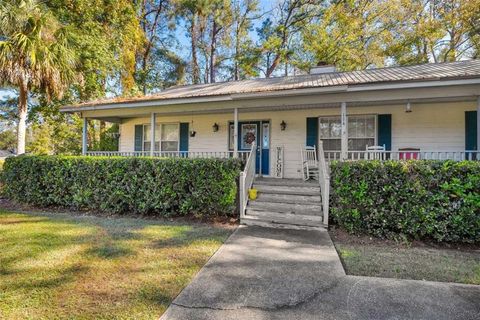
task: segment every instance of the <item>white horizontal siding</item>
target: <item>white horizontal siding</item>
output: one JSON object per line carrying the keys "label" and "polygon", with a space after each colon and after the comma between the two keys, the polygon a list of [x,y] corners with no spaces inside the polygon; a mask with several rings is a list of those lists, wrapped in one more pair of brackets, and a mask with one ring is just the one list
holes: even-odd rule
{"label": "white horizontal siding", "polygon": [[[412,147],[419,148],[423,151],[463,151],[465,144],[465,110],[476,110],[476,102],[454,102],[456,103],[418,104],[412,104],[412,113],[405,113],[405,105],[365,107],[347,107],[347,114],[392,114],[392,150],[396,152],[397,148]],[[239,121],[250,120],[271,120],[271,150],[280,145],[284,146],[284,160],[285,178],[300,178],[300,148],[305,144],[306,134],[306,118],[311,117],[340,115],[340,107],[318,109],[239,113]],[[193,119],[193,129],[197,132],[196,137],[189,137],[189,151],[228,151],[228,122],[233,120],[233,113],[231,114],[199,115],[189,116],[157,117],[157,122],[189,122],[191,131]],[[139,124],[149,124],[150,118],[131,118],[123,121],[121,125],[120,151],[134,151],[134,125]],[[280,131],[280,124],[283,120],[288,124],[285,131]],[[215,123],[219,124],[219,131],[214,133],[211,126]],[[271,173],[274,166],[271,162]],[[269,159],[273,159],[272,153]]]}

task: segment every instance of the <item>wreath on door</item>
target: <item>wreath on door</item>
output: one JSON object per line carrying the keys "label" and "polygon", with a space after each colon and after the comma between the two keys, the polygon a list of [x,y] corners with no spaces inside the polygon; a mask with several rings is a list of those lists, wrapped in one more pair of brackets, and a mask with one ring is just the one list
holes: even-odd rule
{"label": "wreath on door", "polygon": [[255,134],[252,132],[247,132],[244,137],[244,140],[245,144],[251,145],[255,140]]}

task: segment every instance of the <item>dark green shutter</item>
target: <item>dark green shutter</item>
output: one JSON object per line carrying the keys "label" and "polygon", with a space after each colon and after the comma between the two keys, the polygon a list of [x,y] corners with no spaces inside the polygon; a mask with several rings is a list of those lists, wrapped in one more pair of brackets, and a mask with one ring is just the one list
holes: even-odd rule
{"label": "dark green shutter", "polygon": [[466,111],[465,114],[465,149],[468,150],[477,150],[478,146],[477,135],[477,111]]}
{"label": "dark green shutter", "polygon": [[189,143],[189,123],[180,123],[180,147],[179,145],[180,151],[186,152],[188,151]]}
{"label": "dark green shutter", "polygon": [[308,119],[307,117],[306,128],[306,146],[313,146],[318,147],[318,121],[319,121],[317,117],[309,117]]}
{"label": "dark green shutter", "polygon": [[378,115],[378,145],[381,146],[385,145],[386,150],[390,151],[391,150],[392,142],[392,118],[391,114],[381,114],[383,115]]}
{"label": "dark green shutter", "polygon": [[143,149],[143,125],[135,125],[135,136],[134,147],[134,151],[142,151]]}

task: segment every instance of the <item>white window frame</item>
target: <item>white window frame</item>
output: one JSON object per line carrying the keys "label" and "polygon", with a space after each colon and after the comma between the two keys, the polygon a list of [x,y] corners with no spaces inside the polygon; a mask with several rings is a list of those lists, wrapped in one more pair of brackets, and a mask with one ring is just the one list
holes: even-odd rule
{"label": "white window frame", "polygon": [[[162,143],[163,141],[168,142],[171,140],[162,140],[162,125],[167,124],[176,124],[177,126],[178,141],[177,142],[177,151],[164,151],[167,152],[179,152],[180,150],[180,122],[161,122],[159,123],[155,123],[155,127],[159,126],[159,131],[158,129],[159,134],[155,136],[155,142],[159,142],[159,150],[154,150],[154,152],[162,152]],[[145,140],[145,133],[147,129],[145,129],[151,125],[149,124],[143,124],[143,128],[142,147],[142,151],[148,151],[146,150],[145,149],[145,142],[150,142],[151,144],[151,141],[147,140]]]}
{"label": "white window frame", "polygon": [[[374,117],[374,145],[377,145],[378,141],[378,114],[349,114],[351,115],[347,115],[347,140],[354,139],[363,139],[361,138],[352,138],[348,137],[348,132],[349,118],[350,116],[354,117],[358,117],[365,116],[363,117],[372,116]],[[323,116],[318,116],[318,136],[320,140],[341,140],[341,137],[337,138],[322,138],[320,132],[320,123],[321,119],[340,119],[341,115],[329,115],[325,116],[321,115]],[[340,150],[324,150],[327,151],[342,151]],[[372,139],[370,138],[363,138],[366,139]],[[353,151],[349,149],[348,151]]]}

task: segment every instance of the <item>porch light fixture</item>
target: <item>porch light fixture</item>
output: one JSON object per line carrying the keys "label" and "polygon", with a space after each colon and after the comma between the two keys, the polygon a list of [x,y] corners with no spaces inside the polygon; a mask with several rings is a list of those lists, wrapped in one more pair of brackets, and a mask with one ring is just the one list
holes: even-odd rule
{"label": "porch light fixture", "polygon": [[219,125],[216,123],[214,123],[213,127],[212,125],[213,131],[214,132],[218,132],[219,130]]}
{"label": "porch light fixture", "polygon": [[408,100],[405,111],[407,113],[411,113],[412,111],[410,100],[409,102]]}
{"label": "porch light fixture", "polygon": [[285,130],[287,126],[287,125],[283,119],[282,122],[280,124],[281,131],[285,131]]}
{"label": "porch light fixture", "polygon": [[196,133],[196,131],[192,130],[190,132],[190,137],[195,137]]}

